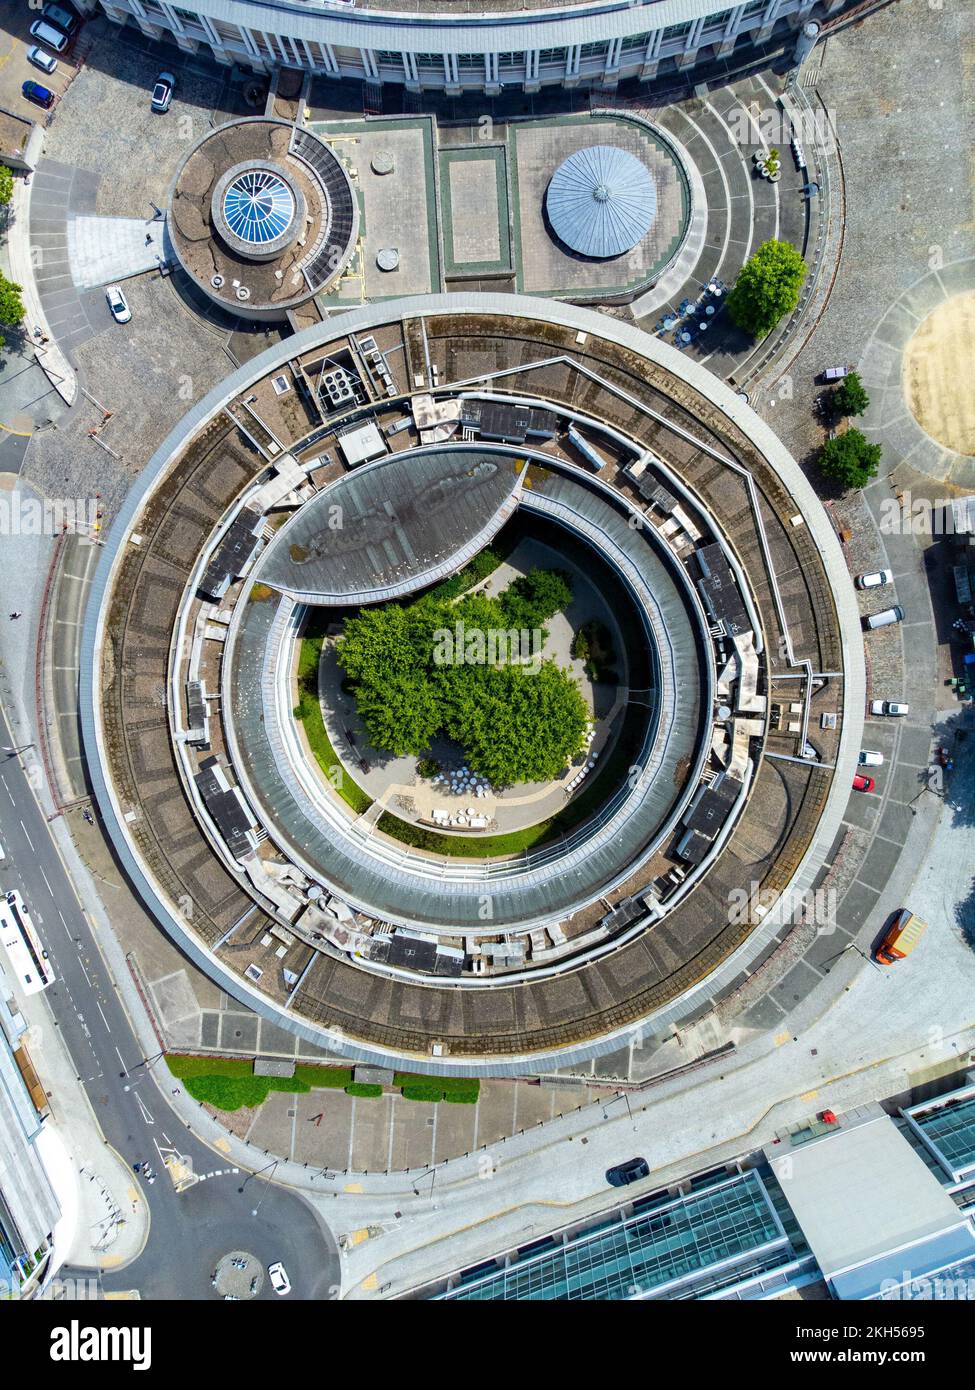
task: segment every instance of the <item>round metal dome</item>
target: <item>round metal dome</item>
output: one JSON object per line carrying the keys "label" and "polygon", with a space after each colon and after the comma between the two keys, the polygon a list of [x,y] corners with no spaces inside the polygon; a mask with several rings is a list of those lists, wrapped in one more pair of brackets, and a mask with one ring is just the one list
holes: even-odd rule
{"label": "round metal dome", "polygon": [[653,223],[657,210],[657,188],[651,173],[641,161],[625,150],[610,146],[595,146],[576,151],[561,164],[551,179],[546,196],[547,213],[553,230],[561,242],[580,254],[597,259],[605,259],[623,254],[644,237]]}

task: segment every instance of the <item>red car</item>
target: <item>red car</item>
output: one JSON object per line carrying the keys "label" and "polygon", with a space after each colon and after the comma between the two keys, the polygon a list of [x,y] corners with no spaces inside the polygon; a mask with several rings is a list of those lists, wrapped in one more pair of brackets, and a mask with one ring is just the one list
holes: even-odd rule
{"label": "red car", "polygon": [[872,792],[875,787],[875,782],[873,778],[859,773],[854,776],[852,785],[854,790],[867,793]]}

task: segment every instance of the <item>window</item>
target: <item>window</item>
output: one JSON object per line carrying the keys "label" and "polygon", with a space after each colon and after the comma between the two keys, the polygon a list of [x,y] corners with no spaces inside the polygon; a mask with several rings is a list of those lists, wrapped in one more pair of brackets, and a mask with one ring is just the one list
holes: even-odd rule
{"label": "window", "polygon": [[649,40],[650,35],[646,33],[625,36],[622,42],[622,47],[623,51],[641,48],[645,47]]}
{"label": "window", "polygon": [[582,59],[600,56],[605,56],[608,51],[608,44],[605,42],[593,42],[584,44],[580,46],[580,55]]}

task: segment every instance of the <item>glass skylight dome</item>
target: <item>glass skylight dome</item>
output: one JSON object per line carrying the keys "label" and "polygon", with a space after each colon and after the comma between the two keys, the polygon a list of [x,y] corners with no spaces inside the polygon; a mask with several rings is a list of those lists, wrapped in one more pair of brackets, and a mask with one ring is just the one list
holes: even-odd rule
{"label": "glass skylight dome", "polygon": [[294,220],[296,208],[294,195],[286,182],[278,174],[266,169],[246,170],[234,178],[224,192],[223,211],[227,226],[232,233],[243,242],[256,247],[267,246],[282,236]]}

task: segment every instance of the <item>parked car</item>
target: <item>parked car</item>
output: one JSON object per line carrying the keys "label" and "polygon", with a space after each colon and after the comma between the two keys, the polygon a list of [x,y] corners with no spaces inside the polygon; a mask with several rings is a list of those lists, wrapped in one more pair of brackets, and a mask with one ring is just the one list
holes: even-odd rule
{"label": "parked car", "polygon": [[56,70],[58,65],[55,57],[38,46],[32,46],[26,52],[27,61],[51,76]]}
{"label": "parked car", "polygon": [[827,383],[842,380],[853,369],[849,366],[834,366],[824,370],[822,374],[822,380]]}
{"label": "parked car", "polygon": [[860,750],[858,757],[858,764],[861,766],[881,766],[884,762],[883,754],[875,750]]}
{"label": "parked car", "polygon": [[163,113],[168,110],[172,100],[175,84],[175,76],[167,71],[159,74],[154,85],[151,101],[151,109],[158,113]]}
{"label": "parked car", "polygon": [[864,793],[868,793],[874,791],[875,785],[874,779],[862,773],[858,773],[854,775],[852,786],[853,789]]}
{"label": "parked car", "polygon": [[33,80],[27,80],[22,85],[22,95],[28,100],[42,107],[50,108],[54,101],[54,93]]}
{"label": "parked car", "polygon": [[876,960],[883,965],[891,965],[909,955],[915,947],[927,928],[927,924],[915,916],[910,910],[903,908],[898,911],[875,952]]}
{"label": "parked car", "polygon": [[275,1293],[282,1296],[288,1294],[291,1290],[290,1281],[282,1262],[275,1262],[268,1266],[268,1275]]}
{"label": "parked car", "polygon": [[858,589],[867,589],[884,586],[892,582],[893,576],[891,569],[884,569],[879,571],[866,573],[857,576],[855,584]]}
{"label": "parked car", "polygon": [[873,615],[869,615],[864,619],[865,627],[870,630],[903,621],[905,615],[903,608],[898,605],[894,605]]}
{"label": "parked car", "polygon": [[116,322],[120,324],[128,323],[132,316],[130,308],[122,291],[117,285],[106,287],[106,298],[111,312]]}
{"label": "parked car", "polygon": [[34,22],[30,27],[30,34],[35,39],[58,54],[64,53],[69,46],[70,40],[66,34],[43,18]]}
{"label": "parked car", "polygon": [[43,4],[41,9],[42,19],[49,23],[69,37],[73,35],[80,22],[78,15],[63,5],[54,3],[50,0]]}
{"label": "parked car", "polygon": [[875,700],[870,703],[870,714],[876,716],[906,716],[909,712],[909,705],[905,703],[883,700]]}
{"label": "parked car", "polygon": [[641,1157],[636,1157],[622,1164],[610,1168],[606,1173],[606,1181],[611,1185],[617,1187],[625,1186],[649,1176],[649,1167],[645,1159]]}

